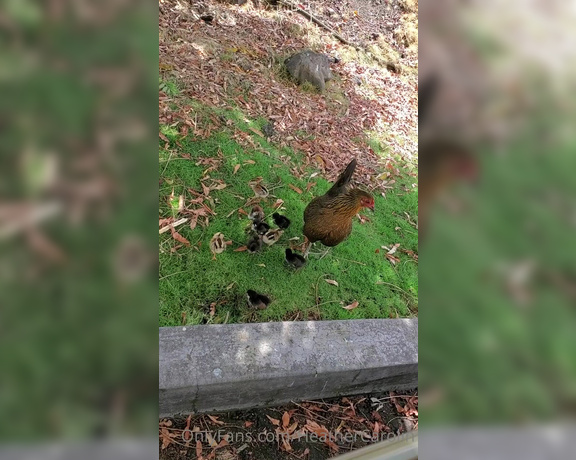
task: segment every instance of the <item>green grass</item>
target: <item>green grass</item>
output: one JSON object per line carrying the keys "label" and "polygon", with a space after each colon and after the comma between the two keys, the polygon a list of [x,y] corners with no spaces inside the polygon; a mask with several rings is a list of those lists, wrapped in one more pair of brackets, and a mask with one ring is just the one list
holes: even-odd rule
{"label": "green grass", "polygon": [[[370,221],[362,225],[356,218],[351,237],[321,259],[311,254],[308,263],[302,270],[295,272],[284,264],[284,253],[290,238],[299,237],[302,243],[303,210],[314,197],[324,193],[331,185],[319,176],[309,177],[314,171],[309,169],[300,180],[292,175],[291,168],[302,164],[301,157],[288,149],[279,149],[251,131],[250,127],[259,129],[263,121],[248,121],[238,111],[216,112],[233,121],[234,125],[213,132],[208,139],[180,138],[175,129],[163,126],[161,130],[171,141],[170,151],[160,150],[160,218],[169,217],[175,212],[167,201],[173,189],[176,196],[183,194],[187,203],[194,197],[190,190],[202,192],[201,179],[208,165],[197,164],[201,158],[220,158],[218,169],[208,172],[209,178],[223,180],[227,185],[226,189],[210,191],[212,201],[209,205],[215,212],[207,227],[198,226],[192,231],[187,223],[178,228],[179,233],[191,242],[191,247],[183,246],[174,252],[170,251],[177,243],[168,232],[160,236],[160,326],[171,326],[184,324],[260,321],[298,319],[340,319],[397,317],[417,314],[417,263],[404,253],[396,252],[401,261],[394,267],[384,256],[386,251],[380,246],[401,243],[400,248],[417,251],[417,231],[407,222],[404,212],[417,216],[417,191],[406,192],[399,188],[388,192],[386,198],[376,194],[376,213],[362,212]],[[246,231],[250,221],[236,211],[241,207],[247,212],[251,208],[244,203],[254,195],[247,181],[261,175],[272,195],[261,203],[268,217],[273,213],[272,206],[278,197],[285,201],[279,213],[289,216],[292,223],[279,242],[257,254],[233,251],[245,244],[249,237]],[[247,307],[245,293],[248,288],[269,295],[273,301],[268,309],[254,313]],[[234,243],[213,261],[209,245],[210,238],[219,231]],[[246,150],[232,138],[235,128],[250,134],[257,148]],[[349,312],[341,307],[359,301],[359,307]],[[300,194],[290,188],[289,183],[304,191]],[[338,286],[328,284],[324,279],[337,280]],[[308,181],[318,183],[307,192]],[[214,316],[210,314],[210,304],[216,304]],[[318,252],[324,249],[319,245],[311,251]],[[235,175],[234,167],[238,164],[242,165]]]}

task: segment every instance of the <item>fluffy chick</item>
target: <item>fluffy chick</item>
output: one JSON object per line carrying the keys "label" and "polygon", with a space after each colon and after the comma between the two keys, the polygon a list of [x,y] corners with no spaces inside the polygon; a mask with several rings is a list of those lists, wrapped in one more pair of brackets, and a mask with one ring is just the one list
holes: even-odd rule
{"label": "fluffy chick", "polygon": [[270,303],[271,299],[265,295],[260,294],[253,290],[248,290],[247,295],[248,303],[250,307],[262,310],[266,309]]}
{"label": "fluffy chick", "polygon": [[254,221],[252,225],[252,230],[256,232],[256,233],[260,235],[264,235],[266,233],[270,230],[270,226],[265,222],[261,221]]}
{"label": "fluffy chick", "polygon": [[256,197],[261,198],[265,198],[269,195],[269,191],[268,190],[261,182],[262,179],[263,178],[259,177],[250,181],[249,180],[249,185],[255,193]]}
{"label": "fluffy chick", "polygon": [[285,253],[286,257],[285,259],[288,264],[294,268],[298,269],[304,266],[306,262],[306,259],[302,256],[294,252],[289,248],[286,248]]}
{"label": "fluffy chick", "polygon": [[264,212],[261,206],[257,205],[255,205],[248,216],[249,219],[253,221],[261,221],[265,218]]}
{"label": "fluffy chick", "polygon": [[279,240],[282,234],[283,234],[283,230],[279,229],[272,229],[265,233],[262,237],[263,242],[267,245],[270,246]]}
{"label": "fluffy chick", "polygon": [[250,253],[254,253],[259,252],[262,246],[262,240],[260,236],[261,235],[255,234],[250,239],[247,244],[247,248]]}
{"label": "fluffy chick", "polygon": [[283,229],[287,229],[290,225],[290,220],[286,217],[277,213],[273,213],[272,217],[275,223],[279,228]]}

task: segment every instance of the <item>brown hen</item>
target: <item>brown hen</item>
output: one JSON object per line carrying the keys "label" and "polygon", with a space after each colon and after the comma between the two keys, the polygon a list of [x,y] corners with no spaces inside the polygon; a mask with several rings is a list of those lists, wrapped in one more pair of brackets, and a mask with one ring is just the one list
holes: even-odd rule
{"label": "brown hen", "polygon": [[352,230],[352,219],[362,208],[366,207],[374,211],[374,198],[366,192],[357,188],[351,188],[349,184],[356,166],[355,158],[348,165],[328,192],[322,196],[315,198],[307,207],[304,212],[304,227],[303,232],[308,241],[306,256],[312,243],[319,241],[326,246],[333,247],[345,240],[350,234]]}

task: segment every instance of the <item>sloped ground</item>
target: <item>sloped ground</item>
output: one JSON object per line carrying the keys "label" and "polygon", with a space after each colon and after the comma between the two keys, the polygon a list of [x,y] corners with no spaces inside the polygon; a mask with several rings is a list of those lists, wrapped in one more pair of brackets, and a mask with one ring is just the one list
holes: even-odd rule
{"label": "sloped ground", "polygon": [[[256,8],[251,5],[239,7],[207,2],[182,3],[167,1],[160,3],[160,70],[164,78],[173,78],[181,84],[185,95],[206,105],[219,107],[238,106],[250,117],[266,117],[275,123],[280,146],[285,145],[307,154],[307,161],[324,170],[331,180],[353,155],[360,160],[357,179],[378,187],[385,178],[378,179],[375,173],[386,167],[415,163],[417,152],[417,59],[414,37],[411,46],[405,47],[408,28],[402,28],[402,18],[415,16],[396,1],[383,5],[375,2],[311,2],[311,10],[333,27],[367,45],[371,53],[361,53],[343,44],[299,14],[286,10]],[[343,60],[333,68],[338,77],[329,87],[326,97],[312,92],[304,92],[282,75],[281,62],[292,53],[306,48],[338,55]],[[160,121],[167,124],[178,119],[188,125],[194,125],[193,113],[160,101]],[[392,57],[405,69],[399,74],[388,71],[382,60]],[[208,11],[214,18],[210,23],[198,18]],[[412,29],[418,26],[411,22]]]}
{"label": "sloped ground", "polygon": [[[333,39],[331,35],[292,11],[223,5],[218,3],[182,3],[168,1],[160,2],[160,222],[162,227],[187,216],[189,220],[172,236],[170,232],[160,235],[160,325],[283,320],[373,318],[417,315],[417,242],[416,129],[416,60],[413,47],[394,41],[395,36],[402,37],[402,19],[415,13],[400,14],[400,4],[388,9],[366,2],[373,10],[352,10],[335,2],[315,2],[320,17],[350,39],[361,41],[370,52],[360,52]],[[329,184],[354,155],[359,163],[354,179],[374,194],[377,212],[355,220],[352,237],[323,259],[312,258],[303,270],[292,274],[283,264],[284,247],[301,245],[302,212],[311,199],[328,190]],[[280,242],[256,255],[240,252],[247,239],[244,231],[251,192],[246,182],[257,176],[263,176],[272,196],[263,204],[268,215],[280,200],[279,210],[294,222]],[[286,56],[306,47],[340,56],[342,62],[334,67],[335,77],[323,95],[292,83],[281,66]],[[246,290],[260,288],[274,300],[266,311],[250,312],[245,301]],[[211,236],[222,231],[231,247],[213,261],[209,248]],[[395,74],[386,67],[387,60],[394,60],[403,71]],[[264,130],[273,123],[274,133]]]}

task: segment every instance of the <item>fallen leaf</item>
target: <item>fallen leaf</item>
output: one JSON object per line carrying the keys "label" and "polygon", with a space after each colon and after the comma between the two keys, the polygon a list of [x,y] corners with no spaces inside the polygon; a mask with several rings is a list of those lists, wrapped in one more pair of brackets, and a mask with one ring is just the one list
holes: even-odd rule
{"label": "fallen leaf", "polygon": [[254,128],[250,127],[249,129],[254,133],[262,137],[265,137],[263,133],[260,131]]}
{"label": "fallen leaf", "polygon": [[344,309],[348,310],[352,310],[358,307],[359,303],[358,301],[353,302],[353,303],[343,307]]}
{"label": "fallen leaf", "polygon": [[390,255],[395,253],[400,245],[400,243],[398,243],[393,246],[392,247],[387,253],[387,255]]}
{"label": "fallen leaf", "polygon": [[290,418],[290,414],[286,411],[285,411],[282,417],[282,426],[286,429],[289,425]]}
{"label": "fallen leaf", "polygon": [[237,282],[233,282],[225,288],[227,289],[225,290],[230,290],[236,283]]}
{"label": "fallen leaf", "polygon": [[240,164],[236,164],[234,168],[233,175],[235,175],[237,173],[241,166]]}
{"label": "fallen leaf", "polygon": [[209,432],[206,432],[206,438],[210,447],[215,448],[219,445],[218,444],[214,439]]}
{"label": "fallen leaf", "polygon": [[198,219],[198,217],[199,217],[197,213],[194,213],[191,218],[190,223],[190,228],[192,231],[196,227]]}
{"label": "fallen leaf", "polygon": [[301,189],[293,185],[294,184],[289,184],[289,187],[293,190],[299,194],[301,194],[304,192]]}
{"label": "fallen leaf", "polygon": [[325,279],[325,280],[327,283],[335,286],[339,286],[338,282],[334,280],[329,279]]}
{"label": "fallen leaf", "polygon": [[247,160],[243,163],[246,164],[255,164],[255,161],[253,160]]}
{"label": "fallen leaf", "polygon": [[217,419],[219,418],[211,415],[208,415],[208,419],[209,417],[211,421],[219,425],[224,425],[224,422]]}
{"label": "fallen leaf", "polygon": [[239,208],[238,211],[238,213],[244,215],[248,215],[248,214],[243,208]]}
{"label": "fallen leaf", "polygon": [[271,421],[273,425],[278,426],[280,426],[280,420],[276,419],[273,418],[267,415],[265,416]]}
{"label": "fallen leaf", "polygon": [[183,195],[179,195],[178,206],[178,212],[179,212],[183,211],[185,206],[184,203],[184,197]]}
{"label": "fallen leaf", "polygon": [[174,218],[172,217],[168,218],[159,219],[159,226],[160,228],[170,223],[174,222]]}
{"label": "fallen leaf", "polygon": [[253,425],[255,423],[250,421],[245,421],[245,424],[244,424],[246,428],[247,428]]}
{"label": "fallen leaf", "polygon": [[277,199],[273,206],[274,211],[275,210],[279,208],[284,202],[285,201],[281,199]]}
{"label": "fallen leaf", "polygon": [[174,239],[186,245],[186,246],[190,246],[190,242],[184,237],[171,227],[171,234]]}
{"label": "fallen leaf", "polygon": [[196,456],[199,460],[202,456],[202,445],[201,441],[197,440],[196,443]]}
{"label": "fallen leaf", "polygon": [[261,267],[266,267],[266,265],[264,264],[256,264]]}
{"label": "fallen leaf", "polygon": [[237,248],[233,251],[236,252],[243,252],[247,250],[247,246],[241,246]]}
{"label": "fallen leaf", "polygon": [[167,448],[173,441],[172,437],[170,433],[166,428],[162,428],[161,431],[160,437],[162,438],[162,444],[161,449],[163,450]]}
{"label": "fallen leaf", "polygon": [[208,196],[210,192],[210,188],[203,183],[201,183],[201,184],[203,191],[204,196]]}

